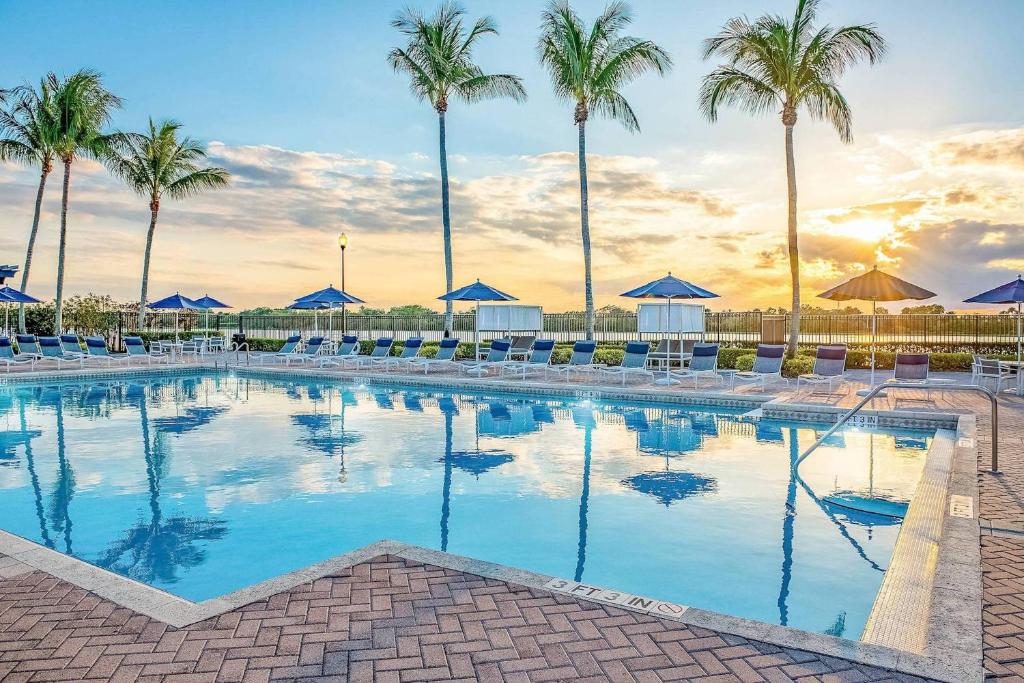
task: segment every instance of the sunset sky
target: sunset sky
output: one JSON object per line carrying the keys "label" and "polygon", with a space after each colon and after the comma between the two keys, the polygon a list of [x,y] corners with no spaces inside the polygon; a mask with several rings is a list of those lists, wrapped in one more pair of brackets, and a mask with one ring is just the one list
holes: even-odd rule
{"label": "sunset sky", "polygon": [[[111,127],[140,130],[148,117],[179,119],[188,134],[208,143],[211,161],[235,175],[231,188],[162,207],[150,284],[151,296],[211,294],[239,307],[277,306],[340,279],[336,235],[349,233],[347,289],[377,307],[416,302],[436,307],[443,288],[436,116],[387,65],[386,52],[402,41],[388,22],[405,3],[344,1],[139,3],[106,1],[0,2],[0,22],[9,28],[0,47],[0,88],[90,66],[102,72],[109,89],[126,99]],[[1019,43],[1024,1],[830,0],[821,15],[829,23],[875,22],[890,44],[889,56],[877,67],[859,66],[842,81],[854,113],[854,144],[843,145],[830,127],[802,116],[795,130],[805,302],[820,303],[813,295],[873,264],[939,293],[936,302],[949,305],[1015,277],[1024,267],[1024,55]],[[588,126],[596,304],[632,305],[617,294],[670,271],[723,295],[711,305],[717,310],[789,305],[783,130],[777,116],[758,118],[730,110],[713,126],[701,118],[695,104],[701,79],[715,64],[700,61],[700,42],[736,14],[791,13],[794,0],[635,0],[632,34],[655,40],[672,54],[676,66],[668,77],[645,76],[625,90],[643,129],[636,135],[601,119]],[[570,106],[556,100],[534,53],[542,1],[466,0],[470,17],[491,14],[502,34],[481,42],[476,59],[485,70],[522,75],[530,100],[451,105],[448,117],[456,286],[478,278],[552,311],[583,308],[575,127]],[[138,296],[148,206],[93,161],[77,165],[72,184],[67,275],[70,294],[94,292],[129,301]],[[0,263],[23,261],[39,171],[0,164]],[[60,186],[59,166],[48,187],[29,293],[48,299],[54,291]],[[573,2],[587,21],[599,12],[604,2]],[[413,0],[412,5],[431,12],[435,3]]]}

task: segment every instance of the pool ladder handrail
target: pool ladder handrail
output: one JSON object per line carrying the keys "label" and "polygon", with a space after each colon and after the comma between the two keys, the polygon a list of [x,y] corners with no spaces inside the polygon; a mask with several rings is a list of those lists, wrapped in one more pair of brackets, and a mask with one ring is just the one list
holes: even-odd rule
{"label": "pool ladder handrail", "polygon": [[990,471],[994,474],[998,474],[998,404],[996,394],[986,387],[966,384],[926,383],[902,383],[893,382],[881,384],[871,389],[858,404],[838,419],[835,424],[811,445],[796,461],[792,466],[795,473],[802,462],[817,449],[820,445],[858,412],[873,398],[881,391],[889,389],[935,389],[943,391],[972,391],[981,393],[988,397],[991,405],[991,460]]}

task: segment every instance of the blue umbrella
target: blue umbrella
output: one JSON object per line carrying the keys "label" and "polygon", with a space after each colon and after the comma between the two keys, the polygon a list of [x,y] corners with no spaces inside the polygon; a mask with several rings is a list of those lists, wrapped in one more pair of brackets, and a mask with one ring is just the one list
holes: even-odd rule
{"label": "blue umbrella", "polygon": [[483,283],[478,278],[475,283],[456,289],[438,297],[438,300],[447,301],[476,301],[476,313],[474,327],[475,344],[476,352],[475,359],[479,359],[479,305],[481,301],[514,301],[519,299]]}
{"label": "blue umbrella", "polygon": [[1022,359],[1022,327],[1021,323],[1022,303],[1024,303],[1024,281],[1020,274],[1016,280],[964,300],[966,303],[1017,304],[1017,363],[1020,364]]}
{"label": "blue umbrella", "polygon": [[328,287],[296,299],[296,303],[321,303],[326,304],[329,311],[329,331],[333,333],[333,308],[337,305],[343,306],[347,304],[361,304],[366,302],[358,298],[334,287],[330,284]]}
{"label": "blue umbrella", "polygon": [[667,508],[674,502],[693,496],[717,492],[717,481],[713,478],[694,473],[682,471],[678,472],[665,471],[661,472],[644,472],[623,480],[619,483],[636,491],[653,496]]}
{"label": "blue umbrella", "polygon": [[232,308],[232,307],[206,294],[202,297],[194,300],[194,303],[200,307],[206,310],[205,316],[204,327],[209,328],[209,310],[214,309]]}
{"label": "blue umbrella", "polygon": [[178,293],[152,303],[147,304],[147,308],[165,310],[175,310],[175,321],[174,334],[176,340],[178,336],[178,315],[180,310],[203,310],[194,301]]}
{"label": "blue umbrella", "polygon": [[[651,282],[624,293],[620,296],[635,298],[659,298],[668,300],[667,326],[671,329],[671,307],[673,299],[696,299],[715,298],[720,296],[698,286],[675,277],[669,272],[667,276]],[[670,366],[671,354],[669,348],[665,365],[666,374],[664,378],[657,380],[657,384],[669,385],[679,383],[671,377]],[[682,333],[681,328],[678,332],[680,352],[680,368],[682,368]]]}
{"label": "blue umbrella", "polygon": [[14,303],[22,304],[39,303],[41,301],[35,298],[9,286],[0,287],[0,301],[4,302],[5,314],[5,323],[4,328],[9,330],[9,304]]}

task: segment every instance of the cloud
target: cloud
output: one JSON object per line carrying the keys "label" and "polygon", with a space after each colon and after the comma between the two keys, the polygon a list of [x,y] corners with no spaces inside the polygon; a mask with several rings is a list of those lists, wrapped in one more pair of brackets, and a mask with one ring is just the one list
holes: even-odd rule
{"label": "cloud", "polygon": [[957,165],[1006,166],[1024,170],[1024,129],[994,131],[979,131],[939,143],[936,147],[936,155],[941,162]]}

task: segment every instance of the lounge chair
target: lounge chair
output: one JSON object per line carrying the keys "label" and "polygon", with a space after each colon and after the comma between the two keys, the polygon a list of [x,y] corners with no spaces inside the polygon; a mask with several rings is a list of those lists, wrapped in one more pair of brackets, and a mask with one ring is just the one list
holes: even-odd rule
{"label": "lounge chair", "polygon": [[408,366],[409,363],[418,357],[422,349],[423,339],[418,337],[413,337],[406,340],[401,353],[397,356],[389,356],[377,359],[371,359],[370,363],[370,367],[383,367],[387,373],[392,368],[399,369],[403,366]]}
{"label": "lounge chair", "polygon": [[678,339],[660,339],[657,346],[648,356],[648,362],[654,364],[659,365],[664,371],[664,363],[678,362],[680,358],[684,361],[690,358],[696,344],[696,340],[682,340],[682,345]]}
{"label": "lounge chair", "polygon": [[341,365],[342,369],[353,369],[360,368],[371,363],[375,360],[389,357],[394,342],[393,338],[382,337],[376,341],[369,355],[353,355],[343,358]]}
{"label": "lounge chair", "polygon": [[80,367],[83,367],[84,356],[80,355],[70,355],[64,352],[61,341],[58,337],[40,337],[38,341],[43,356],[36,363],[53,363],[59,370],[65,365],[76,364]]}
{"label": "lounge chair", "polygon": [[981,386],[986,382],[990,382],[995,384],[995,391],[998,393],[1002,388],[1004,382],[1015,383],[1017,378],[1016,372],[1008,367],[1001,364],[998,359],[979,358],[978,362],[978,366],[974,380],[975,385]]}
{"label": "lounge chair", "polygon": [[599,368],[597,372],[603,378],[611,378],[616,377],[621,378],[622,385],[625,386],[627,377],[634,376],[653,378],[654,373],[646,367],[651,347],[650,343],[645,341],[632,341],[627,343],[621,364],[619,366]]}
{"label": "lounge chair", "polygon": [[276,352],[271,352],[252,354],[251,361],[259,365],[265,364],[263,362],[277,363],[288,358],[297,353],[301,340],[301,335],[291,335],[286,340],[282,347]]}
{"label": "lounge chair", "polygon": [[38,358],[35,354],[29,353],[14,353],[13,345],[9,337],[0,337],[0,363],[3,363],[9,373],[12,367],[26,367],[33,369]]}
{"label": "lounge chair", "polygon": [[334,353],[323,355],[316,361],[318,367],[336,366],[340,365],[343,358],[355,355],[359,350],[359,341],[357,336],[353,335],[343,335],[341,344],[338,345]]}
{"label": "lounge chair", "polygon": [[692,378],[694,383],[694,389],[698,388],[698,382],[701,377],[711,377],[717,382],[724,382],[724,377],[718,372],[717,363],[721,344],[715,343],[695,343],[691,350],[691,357],[688,367],[679,371],[674,371],[670,374],[673,378],[683,380]]}
{"label": "lounge chair", "polygon": [[69,358],[83,357],[87,354],[82,350],[81,342],[77,334],[63,334],[59,336],[61,347],[65,356]]}
{"label": "lounge chair", "polygon": [[737,382],[760,385],[762,391],[766,390],[767,384],[782,381],[788,384],[789,380],[783,377],[781,373],[784,360],[785,350],[785,345],[776,345],[758,344],[754,365],[750,371],[738,372],[732,375],[734,389]]}
{"label": "lounge chair", "polygon": [[594,365],[593,360],[596,350],[596,342],[588,340],[586,341],[576,341],[573,346],[572,352],[569,362],[563,365],[550,365],[545,370],[545,374],[549,371],[553,372],[557,375],[564,375],[567,382],[572,372],[591,372],[602,366]]}
{"label": "lounge chair", "polygon": [[126,354],[129,358],[129,364],[137,360],[141,362],[144,361],[148,364],[152,364],[154,361],[170,363],[170,356],[164,352],[151,348],[147,352],[143,339],[137,336],[135,337],[125,337],[124,340]]}
{"label": "lounge chair", "polygon": [[109,367],[116,363],[130,364],[132,358],[127,354],[110,354],[105,338],[101,337],[86,337],[85,340],[87,354],[84,363],[91,363],[104,364]]}
{"label": "lounge chair", "polygon": [[455,359],[460,342],[458,338],[445,338],[441,340],[437,353],[433,358],[419,357],[409,361],[409,370],[414,371],[423,370],[424,374],[428,374],[431,368],[458,367],[458,363]]}
{"label": "lounge chair", "polygon": [[812,373],[799,375],[796,382],[797,393],[800,392],[801,384],[810,385],[827,385],[829,396],[833,393],[833,384],[841,384],[846,381],[845,370],[847,354],[847,347],[843,344],[833,346],[818,346],[816,350],[815,362],[813,368]]}
{"label": "lounge chair", "polygon": [[528,373],[540,371],[545,373],[550,366],[550,362],[555,344],[555,340],[535,340],[528,358],[524,361],[508,361],[501,366],[500,375],[511,374],[517,374],[524,379]]}
{"label": "lounge chair", "polygon": [[515,336],[511,338],[511,346],[509,352],[509,362],[514,362],[519,358],[526,361],[531,353],[536,339],[536,335],[524,335],[520,336]]}
{"label": "lounge chair", "polygon": [[29,334],[17,334],[15,337],[18,349],[18,355],[33,355],[38,359],[42,357],[42,353],[36,336]]}
{"label": "lounge chair", "polygon": [[511,348],[511,340],[493,340],[486,356],[483,361],[473,362],[460,366],[461,370],[469,374],[476,374],[480,376],[487,374],[493,368],[499,368],[504,362],[508,360],[508,354]]}
{"label": "lounge chair", "polygon": [[286,366],[290,366],[293,361],[297,363],[304,364],[307,362],[316,362],[321,356],[321,352],[324,348],[325,342],[325,338],[321,337],[311,337],[300,351],[290,354],[286,354],[283,358]]}

